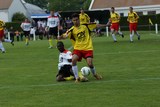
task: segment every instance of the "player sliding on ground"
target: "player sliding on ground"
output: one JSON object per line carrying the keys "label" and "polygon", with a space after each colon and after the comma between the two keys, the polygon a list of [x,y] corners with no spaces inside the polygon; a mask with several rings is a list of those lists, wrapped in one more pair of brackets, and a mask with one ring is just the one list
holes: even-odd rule
{"label": "player sliding on ground", "polygon": [[[59,57],[58,70],[58,74],[56,76],[56,80],[59,81],[65,81],[72,80],[76,79],[74,77],[74,75],[72,71],[72,54],[68,49],[67,51],[64,47],[64,45],[62,41],[58,41],[57,44],[57,48],[59,51],[60,52]],[[85,82],[89,80],[85,77],[83,76],[82,76],[81,72],[79,72],[80,77],[80,81]]]}

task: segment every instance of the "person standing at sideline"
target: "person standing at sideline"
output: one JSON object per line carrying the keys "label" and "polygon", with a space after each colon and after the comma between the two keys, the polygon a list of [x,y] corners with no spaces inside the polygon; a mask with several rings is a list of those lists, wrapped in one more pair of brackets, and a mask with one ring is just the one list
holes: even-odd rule
{"label": "person standing at sideline", "polygon": [[0,51],[1,49],[2,53],[5,53],[6,52],[2,42],[9,42],[13,45],[14,45],[13,41],[6,39],[4,39],[4,29],[5,25],[4,21],[0,20]]}
{"label": "person standing at sideline", "polygon": [[29,20],[28,19],[27,17],[24,22],[22,22],[20,27],[21,27],[25,36],[25,40],[26,38],[25,43],[27,47],[29,44],[29,37],[31,28],[31,24]]}
{"label": "person standing at sideline", "polygon": [[80,22],[80,24],[86,24],[90,23],[90,17],[85,13],[83,9],[81,9],[80,12],[79,16]]}
{"label": "person standing at sideline", "polygon": [[54,15],[55,11],[54,13],[54,10],[51,10],[50,12],[50,16],[48,17],[47,24],[47,28],[49,29],[48,32],[49,30],[49,35],[48,39],[49,43],[49,49],[53,48],[52,37],[53,35],[53,38],[57,39],[57,37],[59,34],[58,35],[59,31],[60,23],[59,17]]}
{"label": "person standing at sideline", "polygon": [[59,39],[64,39],[68,37],[69,37],[72,42],[74,49],[72,53],[73,54],[72,61],[72,70],[74,74],[76,81],[74,82],[79,82],[80,80],[80,78],[78,74],[78,69],[77,62],[82,60],[83,57],[86,61],[88,66],[89,66],[94,77],[98,80],[102,79],[102,76],[97,74],[96,71],[96,70],[93,64],[93,47],[92,40],[90,32],[97,27],[103,27],[105,26],[106,28],[106,25],[99,25],[101,24],[97,25],[96,23],[92,23],[83,25],[80,24],[79,15],[75,13],[72,16],[72,21],[74,25],[74,26],[69,29],[66,33],[59,37]]}
{"label": "person standing at sideline", "polygon": [[112,25],[110,26],[111,32],[112,37],[115,43],[116,41],[117,43],[116,34],[118,34],[122,36],[123,39],[124,37],[123,33],[119,31],[120,24],[119,26],[120,17],[118,13],[116,11],[115,13],[115,8],[113,7],[111,7],[111,11],[110,18],[108,24],[108,25]]}
{"label": "person standing at sideline", "polygon": [[130,36],[130,42],[134,42],[133,41],[134,32],[138,37],[138,40],[140,40],[140,36],[138,32],[137,31],[137,26],[139,17],[136,12],[133,11],[133,7],[129,7],[129,11],[127,21],[129,22]]}

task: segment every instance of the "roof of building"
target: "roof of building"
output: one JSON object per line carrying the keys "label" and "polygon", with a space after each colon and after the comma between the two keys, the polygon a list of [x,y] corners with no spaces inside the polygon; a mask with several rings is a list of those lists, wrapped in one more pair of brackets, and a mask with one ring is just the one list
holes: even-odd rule
{"label": "roof of building", "polygon": [[160,0],[111,0],[113,1],[109,0],[93,0],[91,5],[93,5],[89,8],[92,9],[100,9],[114,7],[123,7],[138,6],[143,6],[156,5],[160,5]]}
{"label": "roof of building", "polygon": [[8,9],[12,3],[14,1],[12,0],[0,0],[0,9]]}
{"label": "roof of building", "polygon": [[[22,1],[22,3],[29,13],[30,14],[40,14],[38,13],[42,14],[46,12],[45,11],[39,7],[35,5],[28,3],[27,4],[24,0],[20,0],[21,3]],[[0,0],[0,8],[1,10],[6,9],[8,9],[12,3],[14,1],[12,0]]]}
{"label": "roof of building", "polygon": [[29,3],[24,3],[24,5],[27,10],[30,14],[45,14],[46,12],[44,10],[37,6]]}

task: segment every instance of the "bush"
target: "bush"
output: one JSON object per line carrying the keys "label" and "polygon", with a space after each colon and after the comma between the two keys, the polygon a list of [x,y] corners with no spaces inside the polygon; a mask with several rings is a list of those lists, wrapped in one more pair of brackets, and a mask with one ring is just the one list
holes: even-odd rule
{"label": "bush", "polygon": [[21,22],[9,22],[7,23],[6,24],[6,28],[9,29],[10,29],[11,25],[12,26],[14,31],[19,30],[17,31],[22,31],[21,26],[20,28]]}
{"label": "bush", "polygon": [[12,18],[12,22],[20,22],[25,21],[23,20],[27,17],[22,13],[18,12],[14,14]]}

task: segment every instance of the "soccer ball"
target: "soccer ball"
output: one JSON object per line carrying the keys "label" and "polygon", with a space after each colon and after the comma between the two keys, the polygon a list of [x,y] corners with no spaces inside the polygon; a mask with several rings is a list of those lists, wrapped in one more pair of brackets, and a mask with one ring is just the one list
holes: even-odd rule
{"label": "soccer ball", "polygon": [[90,68],[85,66],[86,67],[82,67],[81,70],[81,72],[83,76],[88,76],[89,75],[91,71],[90,72]]}

